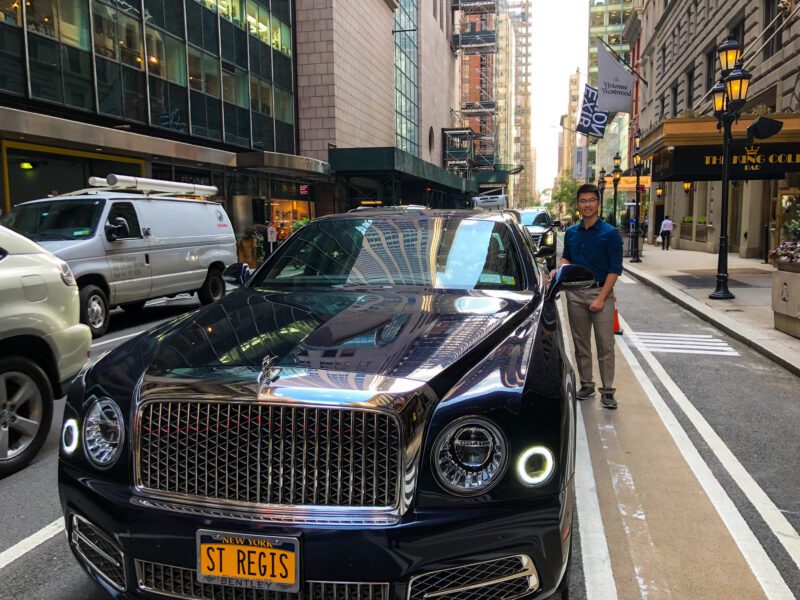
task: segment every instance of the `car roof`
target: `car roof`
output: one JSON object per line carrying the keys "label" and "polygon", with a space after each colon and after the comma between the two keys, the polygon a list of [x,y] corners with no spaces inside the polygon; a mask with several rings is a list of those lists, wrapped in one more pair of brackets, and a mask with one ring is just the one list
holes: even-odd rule
{"label": "car roof", "polygon": [[402,218],[417,219],[443,218],[452,219],[465,219],[502,222],[509,220],[514,220],[510,214],[499,211],[487,211],[463,209],[433,209],[402,206],[394,207],[366,208],[354,212],[340,213],[324,216],[317,220],[336,220],[369,218],[390,219]]}

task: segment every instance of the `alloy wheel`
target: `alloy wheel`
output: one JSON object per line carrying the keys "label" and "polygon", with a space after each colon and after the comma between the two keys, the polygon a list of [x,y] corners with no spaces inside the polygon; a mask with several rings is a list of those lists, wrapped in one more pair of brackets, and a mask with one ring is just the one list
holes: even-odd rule
{"label": "alloy wheel", "polygon": [[89,325],[95,329],[102,327],[105,321],[106,311],[103,301],[98,295],[91,295],[87,304],[87,316]]}
{"label": "alloy wheel", "polygon": [[41,426],[44,406],[41,391],[32,378],[23,372],[11,371],[0,375],[0,461],[13,459],[24,452],[31,445]]}

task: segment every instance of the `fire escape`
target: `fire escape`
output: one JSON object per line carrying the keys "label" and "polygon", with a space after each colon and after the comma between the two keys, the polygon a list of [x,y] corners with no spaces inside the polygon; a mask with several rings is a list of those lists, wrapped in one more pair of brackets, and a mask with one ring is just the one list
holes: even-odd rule
{"label": "fire escape", "polygon": [[496,26],[498,5],[497,0],[452,0],[452,9],[460,12],[459,26],[453,36],[452,46],[461,53],[461,101],[457,115],[462,123],[460,128],[444,130],[444,160],[446,168],[463,177],[470,177],[474,171],[493,171],[497,160],[497,145],[498,141],[497,120],[496,75],[495,69],[498,46]]}

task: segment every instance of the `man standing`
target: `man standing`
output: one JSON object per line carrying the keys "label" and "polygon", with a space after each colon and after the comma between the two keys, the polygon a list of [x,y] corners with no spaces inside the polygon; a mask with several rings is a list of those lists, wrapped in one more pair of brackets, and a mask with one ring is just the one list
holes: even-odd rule
{"label": "man standing", "polygon": [[661,224],[660,230],[659,234],[662,240],[661,249],[669,251],[671,234],[673,227],[673,223],[668,216],[665,216]]}
{"label": "man standing", "polygon": [[568,310],[581,386],[576,396],[580,400],[590,399],[595,393],[592,365],[591,334],[594,329],[602,387],[600,389],[602,406],[611,409],[617,408],[613,385],[615,372],[614,339],[614,315],[615,309],[614,286],[622,270],[623,242],[617,229],[599,218],[600,202],[599,189],[593,184],[584,184],[577,190],[577,204],[582,220],[568,229],[565,235],[563,252],[560,264],[577,264],[590,270],[595,277],[595,285],[591,288],[566,292]]}

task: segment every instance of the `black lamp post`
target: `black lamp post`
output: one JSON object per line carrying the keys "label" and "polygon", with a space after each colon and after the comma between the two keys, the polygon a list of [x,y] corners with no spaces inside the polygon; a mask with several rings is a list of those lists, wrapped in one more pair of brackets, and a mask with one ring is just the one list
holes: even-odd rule
{"label": "black lamp post", "polygon": [[732,32],[717,50],[723,78],[712,89],[714,113],[718,120],[718,128],[723,130],[723,163],[720,226],[720,242],[715,291],[708,296],[712,299],[731,299],[735,297],[728,288],[728,219],[730,144],[732,140],[732,126],[738,119],[746,100],[751,74],[744,70],[741,60],[741,47]]}
{"label": "black lamp post", "polygon": [[603,209],[603,202],[605,186],[605,181],[606,173],[605,169],[601,167],[598,176],[598,180],[597,184],[599,192],[600,198],[600,211],[602,215]]}
{"label": "black lamp post", "polygon": [[614,168],[612,172],[613,176],[614,196],[614,219],[613,223],[616,228],[617,222],[618,217],[617,206],[618,186],[621,179],[622,171],[620,167],[621,158],[618,151],[613,158]]}
{"label": "black lamp post", "polygon": [[634,219],[635,225],[632,229],[632,241],[631,258],[630,262],[635,263],[641,262],[638,245],[639,233],[640,226],[639,219],[640,193],[640,179],[642,168],[642,158],[637,149],[633,157],[636,176],[636,187],[634,211]]}

